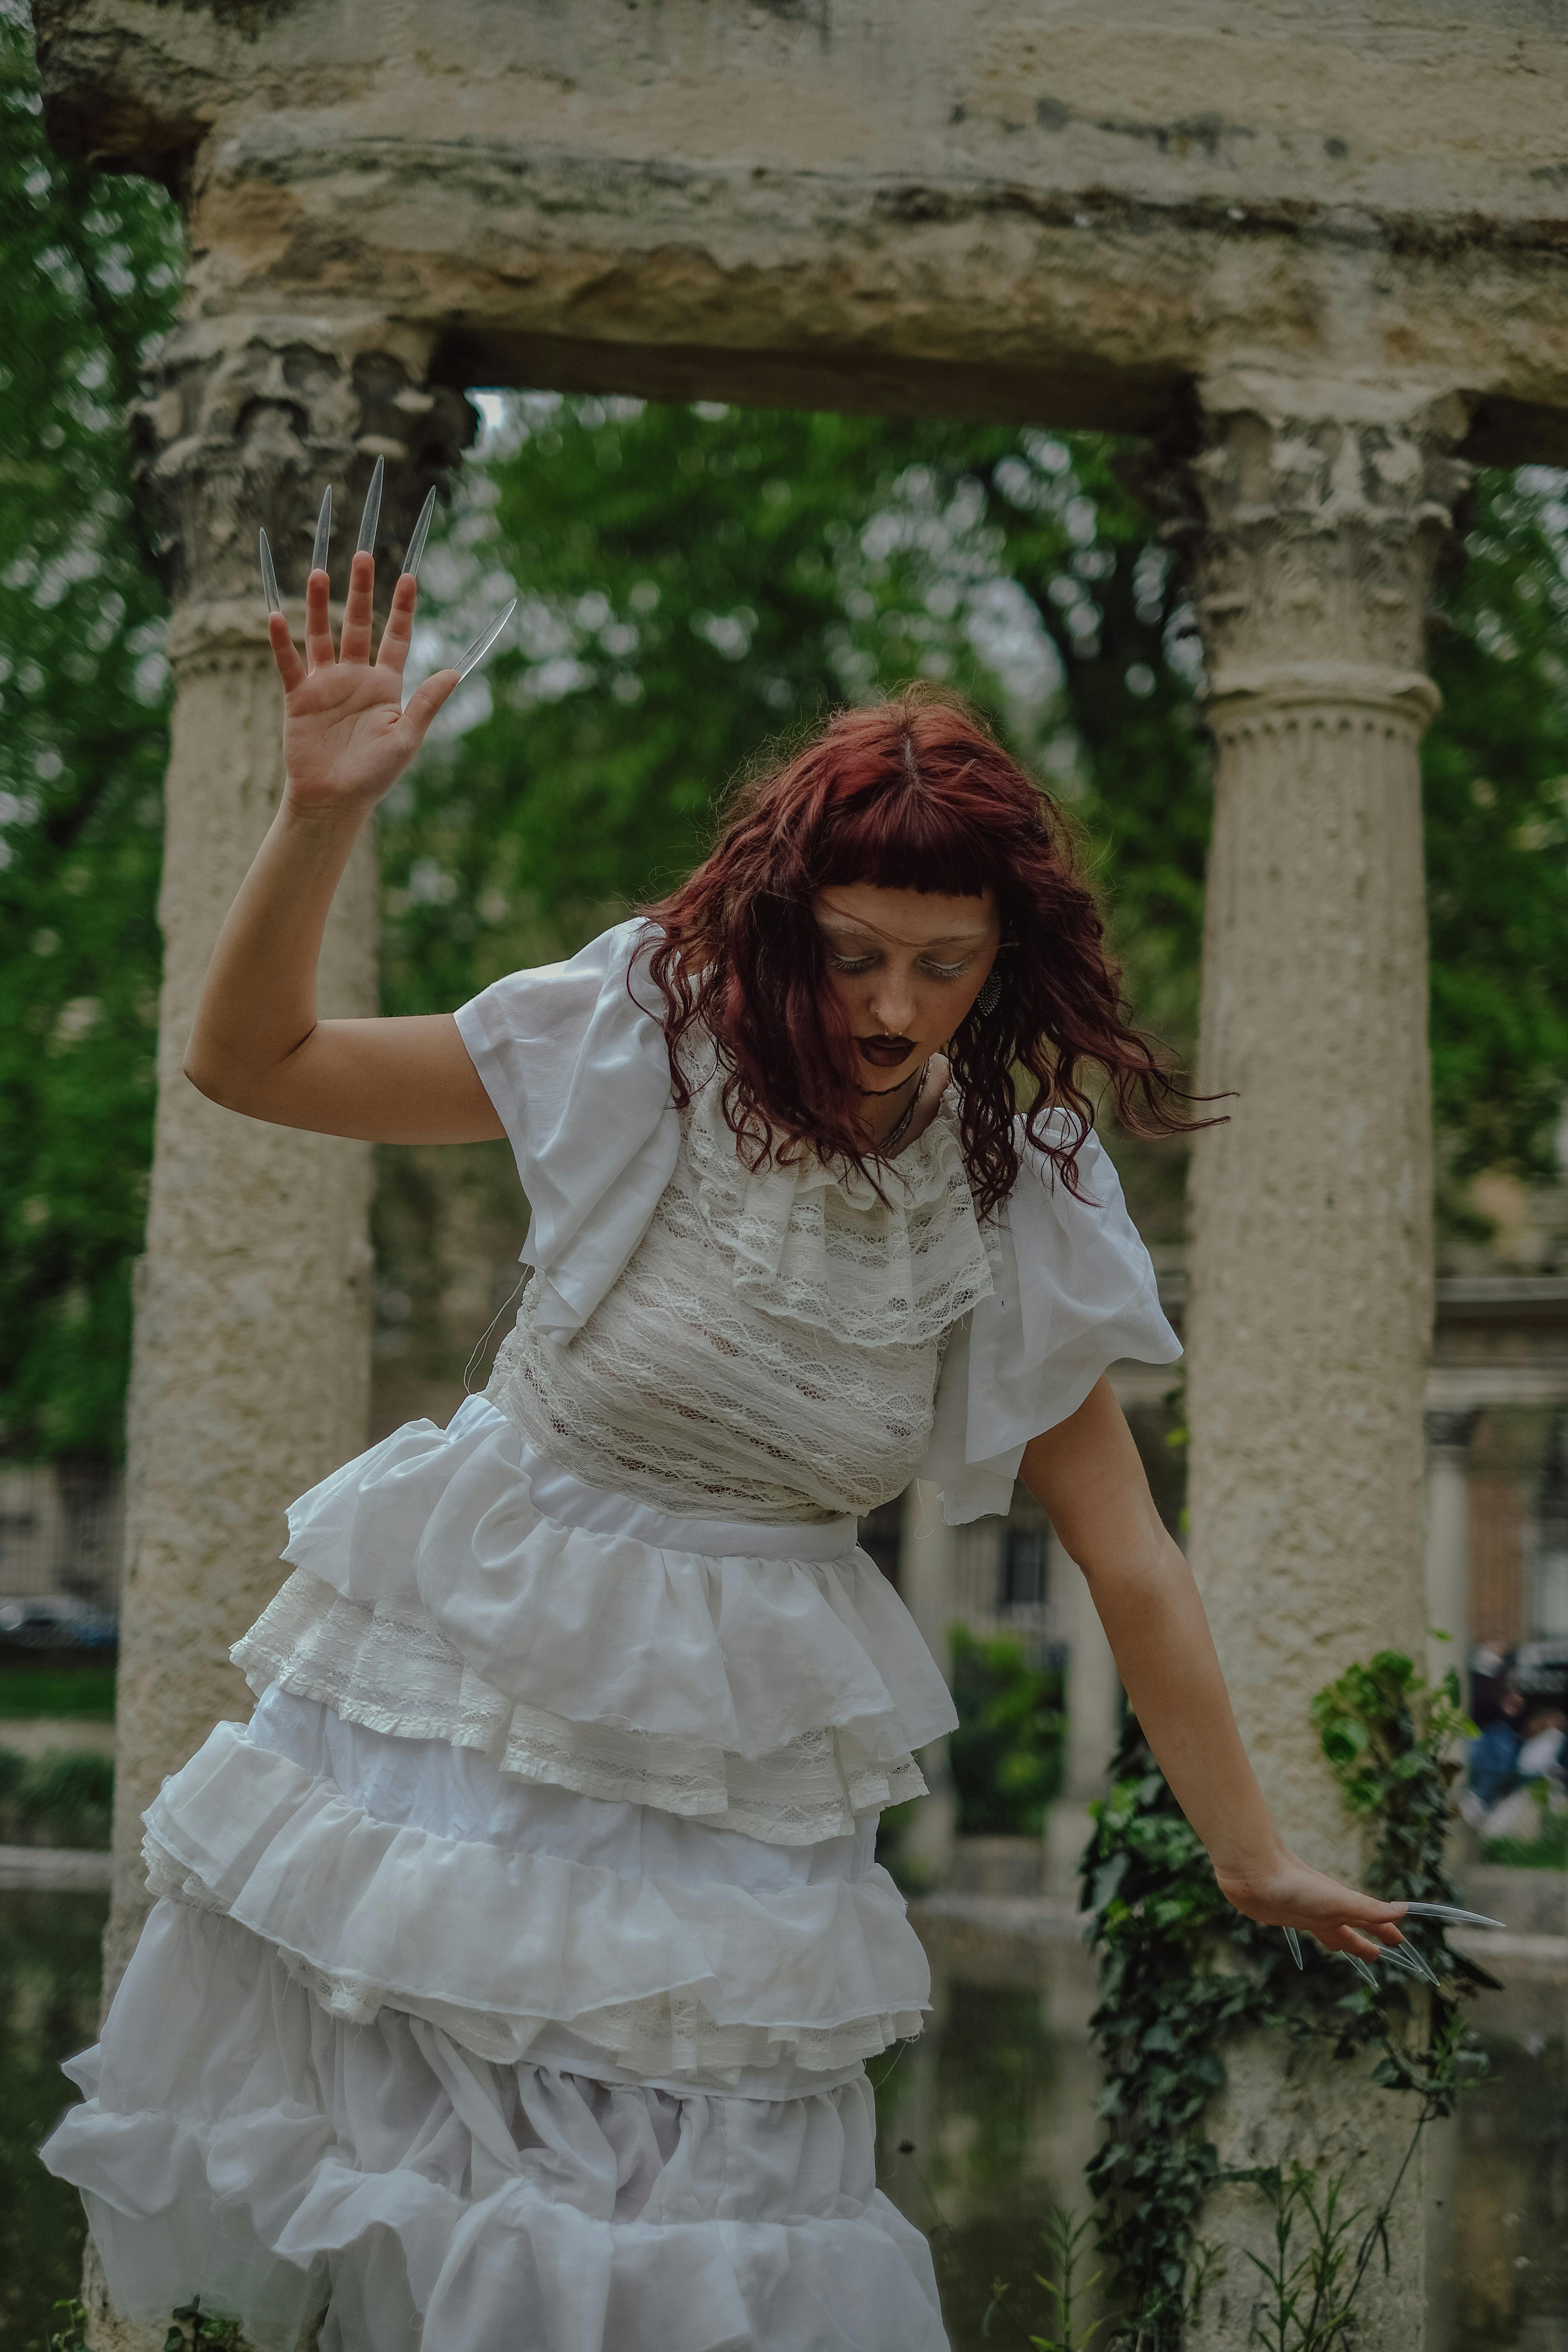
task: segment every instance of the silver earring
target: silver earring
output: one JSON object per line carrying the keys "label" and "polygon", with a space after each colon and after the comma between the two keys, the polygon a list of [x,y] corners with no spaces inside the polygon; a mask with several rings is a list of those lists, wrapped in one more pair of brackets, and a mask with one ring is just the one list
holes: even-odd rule
{"label": "silver earring", "polygon": [[1000,1001],[1002,990],[1001,979],[994,964],[977,994],[974,1007],[984,1017],[994,1012]]}

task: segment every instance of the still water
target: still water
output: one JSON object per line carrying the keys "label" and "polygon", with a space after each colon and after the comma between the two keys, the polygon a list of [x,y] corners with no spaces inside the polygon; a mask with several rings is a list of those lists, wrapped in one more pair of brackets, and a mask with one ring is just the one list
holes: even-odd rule
{"label": "still water", "polygon": [[[954,2352],[1025,2351],[1030,2334],[1054,2333],[1043,2293],[1031,2286],[1042,2220],[1053,2204],[1083,2209],[1081,2168],[1095,2142],[1095,2074],[1085,2030],[1094,1997],[1090,1958],[1076,1941],[999,1937],[942,1919],[922,1924],[933,1970],[933,2030],[878,2070],[881,2178],[889,2194],[933,2239]],[[1490,2077],[1468,2095],[1447,2144],[1433,2147],[1429,2352],[1568,2352],[1568,1989],[1563,1975],[1500,1969],[1511,1980],[1503,1995],[1488,1995],[1476,2014],[1492,2062]],[[45,2352],[51,2303],[72,2293],[79,2272],[81,2225],[75,2195],[44,2175],[32,2152],[64,2103],[58,2061],[93,2036],[103,1900],[99,1895],[0,1894],[0,2352]],[[984,2339],[980,2332],[998,2278],[1012,2284]]]}

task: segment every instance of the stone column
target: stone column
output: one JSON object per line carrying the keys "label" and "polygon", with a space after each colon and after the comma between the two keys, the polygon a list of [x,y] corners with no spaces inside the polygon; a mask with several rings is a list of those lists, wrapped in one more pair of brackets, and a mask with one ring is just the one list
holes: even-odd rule
{"label": "stone column", "polygon": [[1462,1704],[1467,1700],[1470,1611],[1469,1444],[1479,1414],[1472,1411],[1429,1411],[1425,1417],[1426,1443],[1426,1522],[1425,1571],[1426,1620],[1426,1666],[1429,1676],[1436,1681],[1452,1667],[1458,1678]]}
{"label": "stone column", "polygon": [[[1385,1646],[1423,1656],[1422,1405],[1431,1318],[1431,1195],[1425,914],[1417,743],[1438,699],[1423,667],[1423,607],[1464,474],[1450,454],[1466,421],[1460,404],[1390,381],[1319,385],[1241,368],[1202,386],[1204,446],[1189,468],[1200,515],[1191,551],[1218,758],[1205,947],[1199,1083],[1229,1118],[1198,1138],[1193,1161],[1189,1358],[1191,1549],[1246,1740],[1283,1834],[1303,1858],[1355,1882],[1363,1854],[1307,1718],[1310,1696],[1342,1667]],[[1229,2055],[1230,2088],[1215,2120],[1223,2163],[1253,2166],[1291,2156],[1351,2174],[1352,2202],[1374,2202],[1394,2174],[1411,2118],[1358,2067],[1309,2062],[1278,2038]],[[1421,2190],[1408,2175],[1392,2235],[1393,2270],[1373,2263],[1362,2298],[1361,2352],[1418,2345],[1421,2332]],[[1239,2350],[1249,2339],[1255,2275],[1235,2251],[1194,2340]],[[1263,2251],[1265,2217],[1255,2191],[1224,2191],[1205,2233]]]}
{"label": "stone column", "polygon": [[[371,1151],[364,1145],[252,1123],[207,1103],[181,1074],[196,995],[221,919],[273,813],[281,783],[280,697],[266,638],[257,558],[257,529],[267,527],[298,642],[314,519],[323,484],[335,488],[334,580],[344,584],[363,493],[377,455],[387,460],[380,547],[387,574],[429,485],[456,462],[475,422],[461,394],[424,384],[427,349],[374,318],[194,318],[171,337],[138,424],[146,471],[169,522],[166,546],[175,598],[169,648],[176,677],[160,918],[164,940],[155,1146],[145,1253],[138,1268],[119,1688],[114,1900],[106,1942],[106,2000],[132,1949],[145,1910],[139,1816],[157,1789],[221,1717],[247,1715],[250,1697],[226,1651],[279,1585],[286,1503],[366,1442],[369,1372]],[[322,955],[321,1007],[330,1015],[370,1014],[376,1005],[374,861],[367,839],[341,890]]]}
{"label": "stone column", "polygon": [[[912,1481],[903,1498],[900,1559],[900,1591],[921,1633],[944,1675],[950,1675],[950,1633],[955,1612],[957,1530],[944,1523],[938,1487],[927,1482]],[[956,1830],[957,1806],[944,1739],[929,1744],[919,1758],[931,1794],[917,1806],[902,1848],[905,1855],[924,1880],[933,1886],[946,1878],[952,1864]]]}
{"label": "stone column", "polygon": [[1091,1827],[1089,1804],[1107,1792],[1109,1766],[1119,1738],[1121,1685],[1110,1643],[1093,1603],[1088,1580],[1053,1538],[1049,1570],[1054,1588],[1059,1576],[1068,1598],[1070,1630],[1066,1696],[1067,1730],[1063,1790],[1047,1820],[1046,1892],[1055,1899],[1077,1905],[1079,1895],[1079,1868]]}

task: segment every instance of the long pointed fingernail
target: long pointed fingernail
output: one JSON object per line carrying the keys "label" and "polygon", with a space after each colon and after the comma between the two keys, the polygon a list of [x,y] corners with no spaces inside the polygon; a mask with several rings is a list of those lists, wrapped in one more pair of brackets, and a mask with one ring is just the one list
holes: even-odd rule
{"label": "long pointed fingernail", "polygon": [[1344,1952],[1340,1956],[1347,1960],[1358,1976],[1375,1989],[1379,1981],[1372,1966],[1353,1953]]}
{"label": "long pointed fingernail", "polygon": [[1405,1916],[1438,1918],[1458,1924],[1503,1927],[1506,1923],[1467,1910],[1447,1905],[1411,1902],[1405,1906]]}
{"label": "long pointed fingernail", "polygon": [[477,638],[456,665],[459,679],[465,678],[484,656],[502,632],[516,608],[515,597],[499,619]]}
{"label": "long pointed fingernail", "polygon": [[437,500],[437,490],[432,487],[423,506],[409,543],[403,569],[405,575],[416,578]]}
{"label": "long pointed fingernail", "polygon": [[1439,1980],[1421,1957],[1408,1944],[1397,1947],[1385,1947],[1382,1956],[1384,1962],[1409,1975],[1428,1982],[1436,1989],[1441,1990]]}
{"label": "long pointed fingernail", "polygon": [[259,530],[259,558],[262,582],[269,614],[282,611],[272,556],[265,529]]}
{"label": "long pointed fingernail", "polygon": [[312,571],[327,569],[331,529],[332,494],[330,483],[325,488],[317,520],[310,567]]}
{"label": "long pointed fingernail", "polygon": [[361,520],[356,552],[374,552],[382,494],[384,468],[384,457],[378,457],[375,462]]}
{"label": "long pointed fingernail", "polygon": [[1304,1963],[1300,1944],[1296,1931],[1288,1926],[1282,1929],[1290,1953],[1299,1969],[1304,1969]]}

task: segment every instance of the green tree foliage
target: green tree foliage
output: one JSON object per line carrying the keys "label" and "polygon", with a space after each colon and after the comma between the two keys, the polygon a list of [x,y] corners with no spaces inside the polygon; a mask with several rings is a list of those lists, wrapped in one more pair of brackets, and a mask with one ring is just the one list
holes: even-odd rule
{"label": "green tree foliage", "polygon": [[[563,951],[675,878],[701,849],[728,782],[835,704],[925,671],[973,691],[1074,810],[1102,885],[1137,1012],[1183,1055],[1193,1048],[1210,791],[1192,613],[1147,514],[1123,483],[1123,449],[1103,436],[531,395],[510,403],[486,460],[469,465],[426,569],[426,654],[437,660],[517,587],[519,626],[454,704],[443,731],[383,814],[385,1008],[450,1007],[505,969]],[[11,324],[0,373],[0,1444],[40,1454],[116,1451],[128,1351],[129,1271],[142,1229],[158,961],[154,903],[169,696],[160,648],[163,610],[134,495],[124,418],[142,362],[175,301],[179,226],[160,192],[62,165],[45,144],[19,0],[0,0],[0,234]],[[1544,1171],[1568,1070],[1563,541],[1568,517],[1557,476],[1487,477],[1434,643],[1446,708],[1426,745],[1436,1105],[1449,1166]],[[1180,1155],[1162,1154],[1161,1210],[1179,1217]]]}
{"label": "green tree foliage", "polygon": [[151,341],[168,320],[178,288],[178,226],[168,200],[142,182],[98,177],[56,158],[44,138],[26,25],[10,0],[0,11],[0,273],[6,289],[6,333],[0,350],[0,1444],[37,1454],[117,1453],[129,1351],[131,1264],[140,1245],[150,1144],[159,958],[155,917],[169,697],[161,645],[164,605],[132,484],[127,415]]}
{"label": "green tree foliage", "polygon": [[966,1834],[1041,1834],[1047,1808],[1060,1788],[1065,1722],[1061,1667],[1032,1664],[1018,1641],[1005,1637],[981,1639],[956,1624],[951,1635],[951,1681],[959,1724],[949,1743],[950,1764],[960,1809],[960,1829]]}
{"label": "green tree foliage", "polygon": [[574,946],[595,924],[677,879],[709,839],[716,797],[771,739],[794,733],[838,703],[924,667],[995,698],[995,685],[962,621],[991,572],[976,539],[977,497],[949,461],[947,429],[817,415],[544,399],[521,403],[510,454],[492,458],[429,569],[457,608],[445,617],[454,644],[512,581],[523,599],[516,637],[469,690],[478,717],[453,740],[448,760],[427,758],[393,794],[383,833],[388,989],[400,1010],[450,1004],[524,953]]}
{"label": "green tree foliage", "polygon": [[1516,475],[1483,476],[1471,523],[1433,635],[1433,668],[1445,702],[1423,751],[1431,953],[1431,1023],[1435,1115],[1458,1174],[1500,1166],[1527,1175],[1546,1173],[1568,1076],[1568,505],[1563,476],[1531,467]]}
{"label": "green tree foliage", "polygon": [[[1193,1050],[1211,793],[1195,626],[1182,583],[1123,475],[1126,451],[1103,436],[542,398],[522,403],[510,450],[494,456],[447,542],[459,596],[453,639],[510,579],[525,597],[521,638],[476,693],[485,715],[405,788],[389,825],[394,983],[400,1004],[448,1003],[537,941],[563,946],[677,875],[708,838],[715,800],[772,736],[788,736],[833,703],[924,670],[973,690],[1072,805],[1091,851],[1139,1014],[1184,1055]],[[1568,1073],[1568,701],[1562,645],[1568,611],[1568,507],[1560,476],[1487,474],[1433,629],[1433,662],[1445,706],[1426,743],[1435,1108],[1451,1166],[1545,1173]]]}

